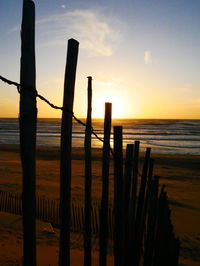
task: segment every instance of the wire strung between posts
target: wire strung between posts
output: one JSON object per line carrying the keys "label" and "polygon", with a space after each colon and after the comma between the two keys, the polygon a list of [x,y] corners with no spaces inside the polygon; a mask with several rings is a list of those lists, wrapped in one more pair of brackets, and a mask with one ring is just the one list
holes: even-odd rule
{"label": "wire strung between posts", "polygon": [[[31,88],[31,92],[35,93],[35,97],[37,97],[39,98],[53,108],[59,110],[65,110],[72,115],[72,116],[77,123],[83,125],[81,126],[87,127],[87,124],[82,121],[76,117],[72,111],[68,110],[64,107],[60,107],[53,104],[48,100],[44,97],[42,95],[38,94],[37,90],[35,88]],[[13,85],[17,87],[17,90],[20,95],[21,92],[21,87],[23,87],[24,86],[19,83],[9,80],[4,77],[0,75],[0,80],[1,80],[6,83],[10,85]],[[91,126],[90,128],[91,132],[96,138],[97,139],[103,143],[104,143],[104,139],[100,138],[96,132],[95,132],[93,127]],[[114,153],[111,147],[109,147],[110,150],[112,155],[114,156]],[[138,175],[141,176],[143,175],[138,171]]]}
{"label": "wire strung between posts", "polygon": [[[48,100],[44,97],[42,95],[38,94],[37,90],[35,88],[31,88],[31,92],[35,92],[35,97],[41,98],[40,99],[45,102],[50,106],[55,109],[60,110],[65,110],[72,115],[72,116],[76,122],[84,126],[85,127],[87,126],[86,123],[85,123],[76,117],[72,111],[68,110],[64,107],[60,107],[53,104]],[[10,85],[12,85],[16,86],[19,94],[21,93],[21,87],[24,86],[16,82],[9,80],[4,77],[0,75],[0,80],[1,80],[6,83]],[[100,141],[104,143],[104,140],[98,136],[96,132],[95,132],[93,127],[90,127],[91,131],[91,135],[92,134]],[[110,150],[113,156],[113,151],[111,147],[110,146]]]}
{"label": "wire strung between posts", "polygon": [[[64,109],[69,113],[71,114],[74,119],[77,123],[83,125],[81,126],[87,127],[87,124],[82,121],[76,117],[72,111],[68,110],[64,107],[60,107],[53,104],[48,100],[44,97],[42,95],[38,94],[37,90],[35,88],[31,88],[31,92],[35,93],[35,97],[37,97],[39,98],[53,108],[59,110],[64,110]],[[1,80],[6,83],[10,85],[13,85],[17,87],[17,90],[20,95],[21,92],[21,87],[23,87],[24,86],[19,83],[9,80],[4,77],[0,75],[0,80]],[[103,143],[104,143],[104,140],[98,136],[96,132],[95,132],[93,127],[91,126],[90,128],[91,132],[97,139]],[[114,153],[111,147],[109,147],[110,150],[112,155],[114,156]],[[143,175],[138,171],[138,175],[141,176]]]}

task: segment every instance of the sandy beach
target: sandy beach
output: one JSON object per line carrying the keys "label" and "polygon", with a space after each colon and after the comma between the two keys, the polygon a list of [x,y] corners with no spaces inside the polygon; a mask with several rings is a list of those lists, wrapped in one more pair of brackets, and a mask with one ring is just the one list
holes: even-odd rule
{"label": "sandy beach", "polygon": [[[195,266],[200,264],[200,166],[200,156],[184,155],[151,154],[155,161],[155,167],[154,174],[160,176],[160,183],[166,185],[172,212],[172,219],[175,229],[176,235],[180,237],[181,241],[181,248],[180,265]],[[37,153],[37,194],[46,198],[59,199],[59,152],[57,148],[49,148],[39,147]],[[0,240],[1,244],[0,255],[0,265],[21,265],[22,249],[22,234],[21,217],[1,212],[0,224]],[[21,193],[21,169],[19,151],[17,145],[0,145],[0,190]],[[58,247],[58,239],[59,233],[54,229],[52,233],[49,224],[39,221],[37,223],[37,241],[38,265],[57,265]],[[75,148],[73,152],[72,171],[73,175],[72,180],[72,196],[82,199],[84,195],[83,190],[84,179],[83,176],[84,170],[83,149]],[[93,200],[101,198],[101,150],[93,150],[93,182],[92,186]],[[81,236],[72,235],[72,265],[80,265],[83,258],[82,243]],[[110,188],[110,198],[112,198],[113,188],[113,170],[111,161]],[[98,265],[98,251],[94,249],[93,255],[94,265]],[[109,265],[113,265],[113,259],[110,255],[109,259]],[[141,154],[141,162],[143,156]]]}

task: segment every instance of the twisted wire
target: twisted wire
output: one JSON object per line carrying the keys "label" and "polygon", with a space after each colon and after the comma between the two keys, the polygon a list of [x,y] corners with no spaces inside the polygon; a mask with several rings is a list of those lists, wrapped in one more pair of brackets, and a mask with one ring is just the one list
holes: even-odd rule
{"label": "twisted wire", "polygon": [[[43,96],[39,94],[35,88],[31,88],[31,93],[32,91],[35,95],[33,96],[37,97],[46,103],[51,107],[58,110],[65,110],[72,115],[73,119],[79,124],[85,127],[88,125],[81,120],[75,116],[74,112],[71,111],[66,109],[65,107],[56,106]],[[0,80],[1,80],[5,83],[10,84],[8,85],[13,85],[17,87],[17,90],[20,95],[21,91],[21,87],[23,87],[23,85],[21,84],[8,79],[0,75]],[[93,134],[96,138],[97,139],[103,143],[104,143],[104,141],[101,137],[100,138],[96,132],[95,132],[93,127],[90,128],[91,134]],[[113,151],[111,147],[110,146],[110,150],[113,156]]]}

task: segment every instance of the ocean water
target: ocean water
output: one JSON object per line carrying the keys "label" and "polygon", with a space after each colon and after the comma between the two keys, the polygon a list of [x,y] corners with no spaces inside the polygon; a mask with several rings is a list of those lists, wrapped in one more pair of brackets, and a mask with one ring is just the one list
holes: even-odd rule
{"label": "ocean water", "polygon": [[[125,149],[127,143],[134,143],[135,140],[139,140],[141,144],[141,149],[143,150],[147,147],[151,147],[153,153],[185,154],[200,155],[200,120],[163,120],[158,119],[154,120],[148,119],[123,119],[119,120],[113,119],[113,126],[118,125],[123,126],[123,145]],[[59,119],[38,119],[37,130],[37,145],[50,146],[55,146],[59,147],[60,141],[60,129],[61,125]],[[8,119],[2,118],[0,121],[0,144],[19,144],[19,124],[18,119]],[[83,147],[84,143],[84,137],[85,127],[73,121],[73,147]],[[95,119],[93,121],[93,126],[96,133],[103,139],[103,121]],[[93,135],[92,142],[93,149],[102,147],[102,142],[98,140]],[[111,147],[113,144],[113,136],[111,136]]]}

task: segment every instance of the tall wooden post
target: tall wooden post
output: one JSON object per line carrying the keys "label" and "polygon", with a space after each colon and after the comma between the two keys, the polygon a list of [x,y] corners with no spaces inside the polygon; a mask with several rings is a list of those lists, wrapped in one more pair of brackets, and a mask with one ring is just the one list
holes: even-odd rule
{"label": "tall wooden post", "polygon": [[120,126],[115,126],[114,129],[114,266],[119,266],[123,265],[123,220],[122,222],[123,216],[123,156],[122,135],[122,127]]}
{"label": "tall wooden post", "polygon": [[110,103],[105,103],[105,107],[104,128],[104,136],[103,153],[102,174],[102,197],[101,201],[100,218],[100,248],[99,265],[102,266],[106,266],[107,264],[107,255],[108,233],[108,208],[109,186],[109,175],[110,153],[110,140],[111,126],[112,104]]}
{"label": "tall wooden post", "polygon": [[129,261],[129,257],[130,241],[129,242],[130,236],[130,232],[129,228],[133,225],[131,224],[130,226],[131,218],[131,210],[130,206],[131,192],[131,188],[133,161],[133,157],[134,145],[132,144],[127,144],[126,151],[126,155],[124,173],[124,189],[123,193],[124,201],[124,208],[123,212],[124,220],[124,234],[123,241],[124,256],[125,260],[124,265],[130,265]]}
{"label": "tall wooden post", "polygon": [[154,159],[150,158],[149,163],[149,168],[147,182],[146,193],[144,201],[144,206],[143,217],[142,217],[143,219],[142,224],[143,228],[142,231],[144,231],[145,225],[146,223],[147,213],[149,205],[149,200],[151,189],[153,174],[154,163]]}
{"label": "tall wooden post", "polygon": [[158,197],[159,181],[159,177],[155,175],[152,181],[150,196],[149,201],[149,207],[147,217],[147,224],[146,226],[147,234],[145,246],[145,249],[143,257],[143,264],[144,266],[148,266],[153,264],[153,260],[155,244],[155,238],[156,226],[158,215]]}
{"label": "tall wooden post", "polygon": [[23,238],[24,236],[23,250],[24,254],[23,259],[23,265],[31,266],[36,265],[36,236],[35,213],[36,206],[35,193],[35,161],[36,139],[36,129],[37,115],[36,100],[35,81],[36,77],[35,62],[35,9],[34,2],[30,0],[23,0],[23,10],[21,34],[21,58],[20,81],[21,85],[20,104],[20,116],[19,120],[20,124],[20,147],[22,168],[23,182],[22,204],[23,216]]}
{"label": "tall wooden post", "polygon": [[91,151],[91,129],[92,123],[91,119],[92,111],[92,77],[88,77],[88,102],[87,117],[85,133],[85,210],[84,231],[84,265],[87,266],[91,266],[91,206],[91,190],[92,178]]}
{"label": "tall wooden post", "polygon": [[149,148],[147,148],[144,160],[143,170],[142,172],[140,188],[138,197],[137,206],[136,216],[135,229],[135,257],[136,265],[139,265],[141,257],[142,251],[142,247],[143,225],[142,223],[143,219],[144,203],[146,188],[147,175],[149,167],[150,153],[151,149]]}
{"label": "tall wooden post", "polygon": [[72,117],[73,107],[74,93],[76,70],[78,54],[78,49],[79,43],[73,39],[69,39],[68,44],[67,59],[65,73],[64,89],[63,108],[62,116],[61,135],[60,176],[60,239],[59,262],[59,266],[70,266],[70,225],[71,203],[71,158],[72,136]]}
{"label": "tall wooden post", "polygon": [[134,259],[136,255],[135,252],[135,244],[136,230],[135,232],[136,216],[137,199],[138,183],[138,178],[139,158],[139,153],[140,143],[139,141],[135,141],[134,146],[133,163],[133,167],[132,186],[131,191],[130,210],[130,220],[129,229],[130,233],[129,238],[129,245],[128,252],[127,265],[133,265]]}

